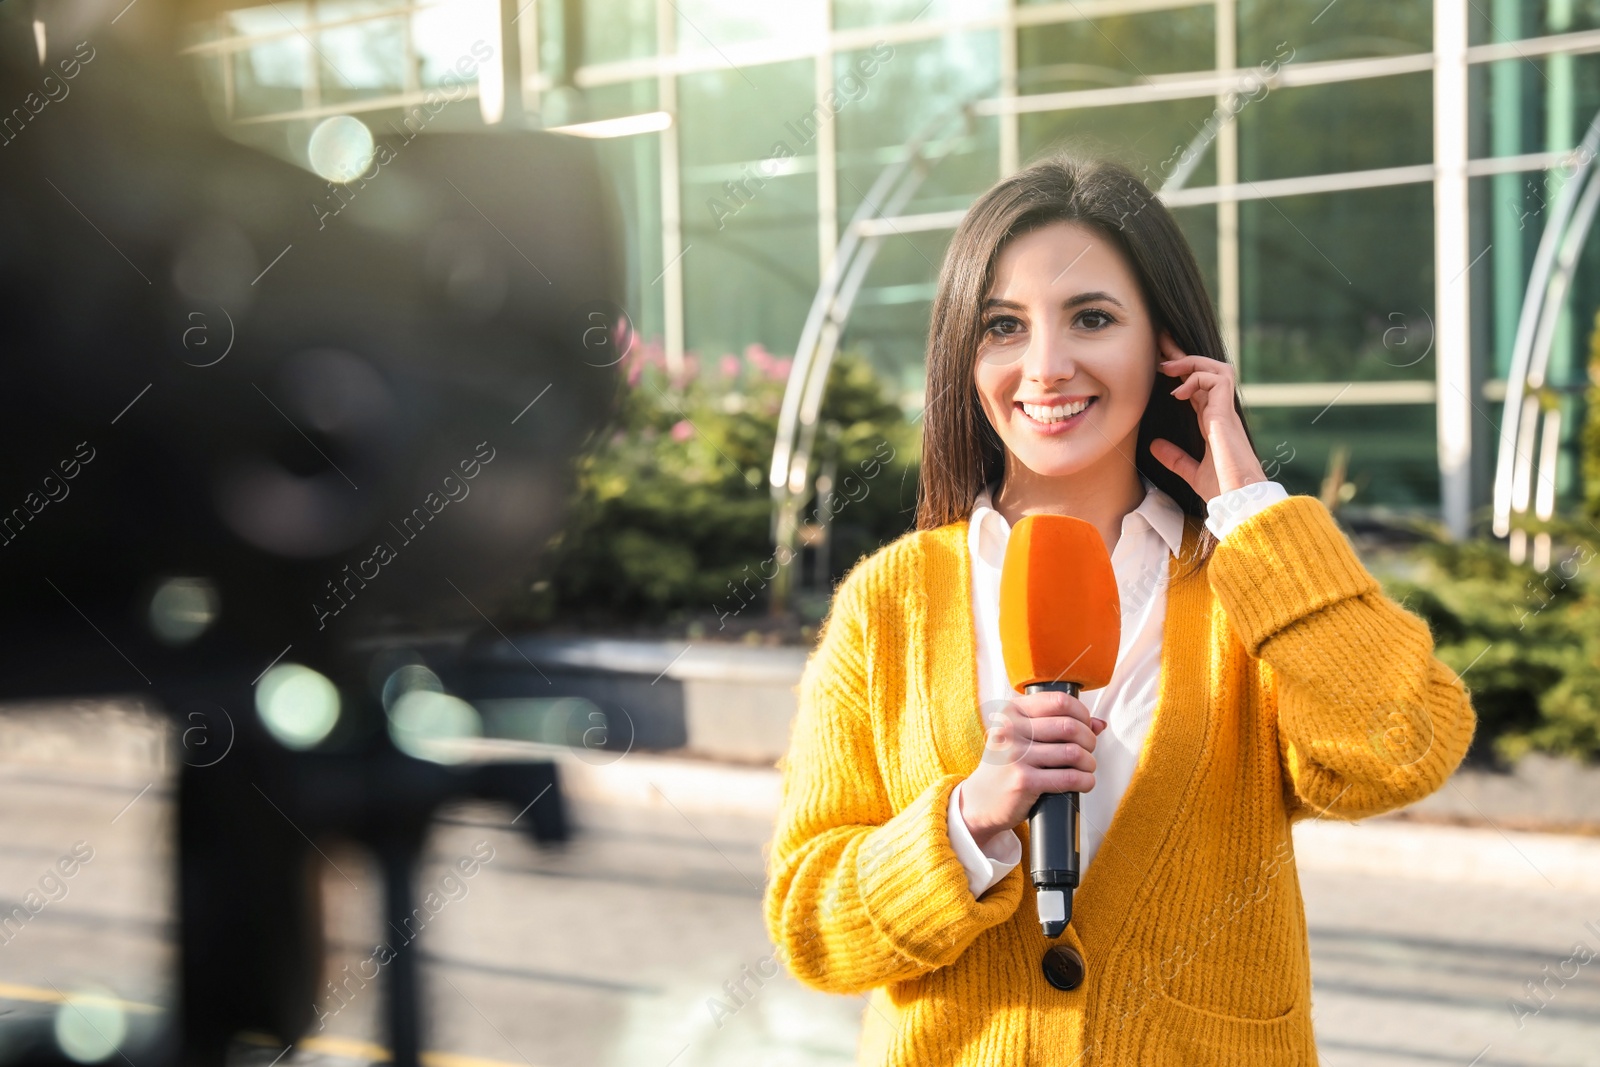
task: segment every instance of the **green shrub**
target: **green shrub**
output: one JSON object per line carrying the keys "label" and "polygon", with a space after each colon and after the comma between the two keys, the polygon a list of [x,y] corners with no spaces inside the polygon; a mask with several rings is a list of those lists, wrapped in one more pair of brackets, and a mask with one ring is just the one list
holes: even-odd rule
{"label": "green shrub", "polygon": [[[745,625],[764,614],[776,557],[771,537],[772,499],[767,481],[789,360],[775,358],[757,345],[709,364],[688,355],[682,381],[669,381],[659,345],[644,344],[624,361],[617,418],[578,464],[576,488],[565,527],[546,550],[544,565],[512,612],[514,622],[527,626],[626,631],[644,625],[673,625],[698,620],[711,637],[719,631],[718,618],[736,613]],[[821,418],[836,425],[836,436],[818,438],[818,460],[834,447],[839,478],[869,464],[868,493],[836,504],[829,572],[836,580],[856,558],[908,530],[913,522],[919,436],[869,365],[846,352],[831,367]],[[815,515],[815,500],[802,513],[802,519]]]}
{"label": "green shrub", "polygon": [[1417,568],[1408,578],[1385,581],[1386,591],[1430,624],[1440,660],[1459,674],[1470,692],[1480,722],[1472,754],[1475,760],[1508,763],[1533,750],[1590,760],[1600,754],[1600,604],[1591,578],[1598,546],[1568,530],[1566,543],[1578,546],[1560,554],[1545,574],[1510,562],[1503,544],[1487,541],[1431,543],[1415,550]]}
{"label": "green shrub", "polygon": [[1600,524],[1600,311],[1597,311],[1594,330],[1591,336],[1588,368],[1589,388],[1587,393],[1586,416],[1582,440],[1582,472],[1584,480],[1584,507],[1587,520]]}

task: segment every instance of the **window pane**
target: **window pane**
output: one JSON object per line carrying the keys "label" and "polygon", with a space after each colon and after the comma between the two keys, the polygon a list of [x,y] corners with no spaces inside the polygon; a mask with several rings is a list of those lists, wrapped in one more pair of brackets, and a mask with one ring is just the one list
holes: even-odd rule
{"label": "window pane", "polygon": [[633,81],[593,87],[582,91],[585,111],[576,121],[593,121],[642,114],[658,110],[658,86],[655,79],[641,79]]}
{"label": "window pane", "polygon": [[[1174,209],[1172,213],[1176,219],[1197,260],[1199,268],[1214,307],[1218,305],[1219,287],[1217,271],[1217,224],[1218,210],[1215,205],[1200,205]],[[1230,359],[1237,359],[1238,354],[1229,352]]]}
{"label": "window pane", "polygon": [[304,107],[308,60],[311,54],[306,41],[297,36],[276,38],[235,53],[233,61],[234,97],[234,116],[243,118],[292,110]]}
{"label": "window pane", "polygon": [[1240,178],[1248,181],[1431,163],[1432,159],[1432,75],[1428,72],[1336,84],[1275,89],[1239,110]]}
{"label": "window pane", "polygon": [[[663,287],[659,280],[663,272],[660,172],[660,134],[594,140],[595,150],[615,193],[624,231],[621,250],[626,261],[626,307],[638,336],[658,341],[664,334]],[[702,249],[692,249],[691,257]]]}
{"label": "window pane", "polygon": [[1471,44],[1511,41],[1550,34],[1600,29],[1600,8],[1592,3],[1535,3],[1528,0],[1475,0],[1473,16],[1468,22]]}
{"label": "window pane", "polygon": [[[497,49],[500,38],[498,4],[493,0],[455,0],[450,3],[418,11],[413,14],[413,36],[420,85],[424,87],[438,86],[447,72],[454,71],[457,77],[461,77],[457,64],[465,58],[465,69],[476,71],[475,63],[486,47]],[[464,79],[469,85],[476,82],[476,73]],[[496,54],[488,62],[499,62]]]}
{"label": "window pane", "polygon": [[834,26],[840,30],[900,23],[972,19],[1000,13],[1004,5],[1003,0],[834,0],[833,7]]}
{"label": "window pane", "polygon": [[[1437,370],[1432,358],[1419,361],[1415,345],[1398,346],[1401,337],[1430,336],[1434,301],[1432,185],[1419,184],[1240,202],[1242,375],[1247,382],[1363,381],[1433,378]],[[1412,332],[1403,335],[1392,331],[1399,325]]]}
{"label": "window pane", "polygon": [[818,282],[815,130],[805,122],[814,109],[815,67],[810,60],[751,67],[744,71],[716,70],[680,78],[679,104],[684,252],[686,347],[712,357],[758,342],[792,353]]}
{"label": "window pane", "polygon": [[280,35],[297,30],[303,31],[311,25],[312,20],[309,5],[303,2],[285,2],[266,6],[237,9],[226,13],[225,20],[232,34],[251,37]]}
{"label": "window pane", "polygon": [[1019,136],[1022,159],[1026,161],[1063,147],[1079,147],[1094,155],[1108,155],[1126,162],[1153,191],[1159,191],[1178,167],[1185,152],[1199,153],[1197,165],[1185,184],[1190,188],[1215,184],[1214,140],[1197,135],[1215,108],[1212,97],[1020,115]]}
{"label": "window pane", "polygon": [[1348,450],[1346,478],[1355,488],[1347,503],[1357,509],[1375,506],[1427,510],[1437,510],[1439,494],[1436,435],[1436,408],[1432,405],[1346,405],[1338,402],[1331,407],[1253,408],[1247,414],[1257,451],[1269,475],[1282,483],[1291,494],[1319,495],[1335,448],[1342,446]]}
{"label": "window pane", "polygon": [[1168,11],[1121,16],[1105,16],[1050,25],[1022,27],[1018,34],[1018,94],[1028,94],[1129,85],[1138,77],[1213,68],[1215,55],[1213,7],[1207,5]]}
{"label": "window pane", "polygon": [[686,54],[709,53],[716,55],[718,49],[733,44],[752,41],[796,41],[806,37],[819,41],[823,24],[821,0],[786,0],[780,3],[752,3],[747,0],[673,0],[678,16],[677,36],[679,52]]}
{"label": "window pane", "polygon": [[323,104],[332,104],[352,100],[393,95],[403,91],[404,21],[400,18],[385,18],[321,31],[317,34]]}
{"label": "window pane", "polygon": [[583,6],[584,20],[584,64],[594,64],[649,57],[657,53],[656,0],[586,0]]}
{"label": "window pane", "polygon": [[[1273,55],[1280,41],[1295,49],[1294,62],[1430,52],[1433,46],[1432,3],[1428,0],[1323,0],[1309,5],[1305,0],[1240,0],[1237,16],[1239,30],[1238,51],[1241,63],[1247,65]],[[1473,0],[1476,8],[1490,0]]]}
{"label": "window pane", "polygon": [[938,268],[952,232],[948,231],[896,234],[883,239],[852,312],[841,346],[862,355],[894,385],[903,405],[919,410],[926,377],[925,357],[928,322]]}
{"label": "window pane", "polygon": [[962,121],[960,108],[968,102],[993,95],[998,79],[998,37],[990,30],[919,42],[905,42],[838,54],[834,77],[842,96],[853,86],[860,86],[858,98],[846,101],[838,114],[839,212],[841,224],[850,218],[885,168],[905,158],[906,144],[927,137],[930,153],[939,158],[912,198],[896,213],[904,214],[962,208],[998,178],[998,120],[991,116]]}

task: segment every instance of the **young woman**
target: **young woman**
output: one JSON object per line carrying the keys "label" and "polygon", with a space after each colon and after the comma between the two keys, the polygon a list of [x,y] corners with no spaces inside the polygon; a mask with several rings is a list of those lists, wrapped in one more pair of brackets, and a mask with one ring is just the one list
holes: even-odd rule
{"label": "young woman", "polygon": [[[1169,212],[1129,170],[1115,164],[1058,157],[997,183],[974,205],[950,242],[932,311],[918,529],[859,562],[843,581],[801,682],[764,900],[769,931],[793,974],[819,990],[870,994],[858,1062],[899,1065],[1316,1065],[1307,936],[1289,826],[1300,818],[1358,819],[1402,806],[1437,790],[1463,757],[1476,723],[1463,683],[1435,657],[1427,625],[1385,597],[1319,499],[1285,494],[1258,460],[1197,263]],[[1121,645],[1112,682],[1097,692],[1020,696],[1008,687],[998,644],[998,571],[1011,525],[1028,513],[1070,514],[1095,525],[1111,553],[1122,605]],[[1068,930],[1056,943],[1043,938],[1024,863],[1027,812],[1041,792],[1081,792],[1083,875]],[[1058,943],[1083,960],[1082,978],[1069,990],[1048,982],[1040,961]]]}

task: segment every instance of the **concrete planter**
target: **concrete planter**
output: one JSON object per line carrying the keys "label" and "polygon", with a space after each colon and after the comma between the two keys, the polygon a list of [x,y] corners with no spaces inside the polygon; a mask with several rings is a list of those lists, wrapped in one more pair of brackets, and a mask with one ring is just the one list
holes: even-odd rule
{"label": "concrete planter", "polygon": [[464,695],[483,711],[488,736],[562,744],[599,751],[686,749],[706,757],[743,762],[773,762],[785,751],[796,706],[796,687],[810,650],[595,638],[524,637],[482,645],[462,660]]}

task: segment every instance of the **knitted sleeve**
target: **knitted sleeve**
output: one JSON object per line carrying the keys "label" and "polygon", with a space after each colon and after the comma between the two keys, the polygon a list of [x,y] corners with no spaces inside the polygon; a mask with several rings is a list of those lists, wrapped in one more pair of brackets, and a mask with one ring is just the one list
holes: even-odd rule
{"label": "knitted sleeve", "polygon": [[1312,814],[1355,820],[1407,805],[1439,789],[1465,755],[1477,722],[1463,682],[1434,655],[1433,639],[1425,622],[1385,596],[1325,507],[1316,497],[1292,496],[1243,521],[1215,550],[1209,565],[1210,583],[1248,652],[1263,661],[1267,700],[1277,700],[1280,757],[1294,795],[1293,816]]}
{"label": "knitted sleeve", "polygon": [[861,566],[839,588],[817,648],[808,661],[798,687],[798,709],[788,751],[781,761],[782,787],[763,903],[768,932],[789,970],[804,983],[827,992],[854,993],[916,977],[954,962],[979,933],[1009,917],[1021,900],[1020,880],[1012,878],[991,890],[981,902],[973,898],[965,871],[948,841],[947,804],[960,776],[942,775],[897,812],[881,777],[872,727],[869,688],[873,669],[904,669],[874,650]]}

